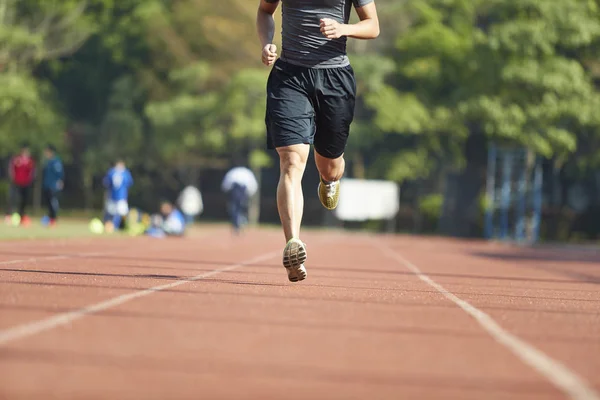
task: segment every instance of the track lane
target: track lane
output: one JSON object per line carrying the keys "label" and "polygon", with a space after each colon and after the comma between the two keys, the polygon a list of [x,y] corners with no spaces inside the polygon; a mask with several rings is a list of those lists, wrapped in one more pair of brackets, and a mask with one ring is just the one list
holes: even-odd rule
{"label": "track lane", "polygon": [[[494,341],[463,312],[411,274],[401,273],[397,264],[374,249],[364,235],[310,233],[305,238],[309,245],[308,280],[298,285],[289,284],[276,258],[173,288],[108,309],[65,326],[0,347],[0,395],[12,398],[32,398],[43,393],[60,398],[86,397],[93,398],[197,398],[199,392],[211,398],[391,398],[406,397],[431,398],[565,398],[562,394]],[[127,276],[149,274],[172,276],[198,275],[198,269],[210,268],[241,258],[281,241],[279,232],[259,231],[236,242],[226,234],[191,243],[162,241],[129,243],[130,248],[122,256],[91,261],[87,264],[41,265],[46,269],[69,267],[69,271],[100,272],[107,276],[71,275],[63,279],[51,274],[36,275],[33,280],[44,282],[51,276],[52,301],[42,301],[33,294],[19,305],[33,310],[55,303],[55,313],[75,308],[67,303],[76,301],[72,289],[103,294],[143,287],[163,278],[132,278]],[[480,279],[480,270],[462,269],[461,247],[432,241],[441,254],[447,248],[445,264],[433,266],[432,272],[447,275],[465,290],[482,290],[479,284],[503,285],[503,281]],[[430,257],[432,242],[402,237],[386,240],[393,247],[410,247],[422,257]],[[508,314],[518,327],[525,323],[513,316],[525,314],[526,304],[507,304],[484,301],[482,306],[516,308]],[[486,272],[491,275],[509,276],[503,266]],[[31,276],[12,287],[21,292],[32,280]],[[486,287],[488,294],[503,294],[502,287]],[[541,278],[538,271],[531,275],[516,274],[518,278]],[[557,342],[561,349],[575,348],[570,342]],[[459,275],[467,273],[479,276],[471,281]],[[16,314],[34,313],[20,308]],[[556,303],[548,304],[556,312]]]}

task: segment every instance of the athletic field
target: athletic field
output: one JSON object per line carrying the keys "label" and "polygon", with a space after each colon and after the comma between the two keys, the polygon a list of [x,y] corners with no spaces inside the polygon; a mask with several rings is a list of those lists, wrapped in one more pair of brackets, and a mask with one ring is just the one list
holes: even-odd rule
{"label": "athletic field", "polygon": [[188,238],[168,240],[120,237],[98,239],[87,235],[64,235],[60,238],[3,240],[0,244],[0,399],[511,399],[600,399],[600,254],[592,249],[518,248],[484,242],[402,236],[378,236],[320,231],[305,232],[308,254],[308,280],[295,284],[289,283],[280,262],[283,240],[278,229],[256,229],[239,238],[232,237],[227,226],[201,228]]}

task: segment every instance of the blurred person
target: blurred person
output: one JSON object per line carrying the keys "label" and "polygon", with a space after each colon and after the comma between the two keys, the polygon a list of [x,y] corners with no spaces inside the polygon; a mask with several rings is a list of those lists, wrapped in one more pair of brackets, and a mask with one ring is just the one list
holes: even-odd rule
{"label": "blurred person", "polygon": [[[286,242],[283,254],[283,263],[290,281],[295,282],[305,279],[307,274],[304,264],[307,258],[306,246],[300,239],[300,231],[304,202],[301,182],[309,155],[310,145],[314,145],[315,162],[319,173],[318,197],[325,208],[331,210],[336,209],[339,199],[339,182],[344,173],[345,162],[343,157],[355,108],[356,84],[353,71],[346,53],[347,38],[374,39],[379,35],[379,23],[374,0],[333,0],[314,2],[303,0],[281,0],[283,9],[282,30],[283,47],[281,57],[277,61],[277,49],[273,42],[275,27],[273,15],[278,7],[280,0],[260,0],[257,16],[257,30],[262,46],[262,62],[268,66],[273,66],[267,84],[267,110],[265,119],[267,130],[267,147],[276,150],[280,159],[280,176],[277,192],[278,209]],[[357,12],[360,22],[348,25],[352,5]]]}
{"label": "blurred person", "polygon": [[182,212],[175,207],[170,201],[162,201],[160,208],[160,213],[151,217],[151,227],[145,232],[149,236],[160,238],[169,237],[181,237],[185,234],[186,224],[185,218]]}
{"label": "blurred person", "polygon": [[[103,216],[102,221],[105,226],[107,222],[111,221],[112,224],[112,217],[110,213],[109,212],[108,206],[110,197],[110,195],[109,191],[105,187],[103,199]],[[104,183],[103,181],[103,185],[104,187]]]}
{"label": "blurred person", "polygon": [[253,173],[249,168],[241,166],[236,166],[226,173],[221,186],[223,191],[228,195],[228,209],[234,233],[239,234],[243,225],[247,223],[248,218],[247,216],[250,198],[258,191],[258,183]]}
{"label": "blurred person", "polygon": [[108,222],[112,224],[112,229],[119,229],[124,217],[126,217],[129,211],[128,197],[130,188],[134,182],[131,173],[127,168],[123,160],[118,160],[113,167],[108,170],[103,180],[103,184],[107,191],[105,202],[105,224]]}
{"label": "blurred person", "polygon": [[56,151],[56,148],[51,144],[46,146],[44,153],[46,161],[43,169],[42,190],[43,201],[48,210],[49,225],[53,226],[56,224],[59,208],[58,194],[64,189],[64,167],[62,162]]}
{"label": "blurred person", "polygon": [[183,189],[179,196],[177,200],[177,204],[184,215],[187,224],[193,223],[195,217],[199,216],[203,211],[203,202],[202,198],[201,193],[195,186],[189,185]]}
{"label": "blurred person", "polygon": [[9,195],[9,205],[6,216],[6,221],[11,223],[11,218],[14,211],[15,204],[18,198],[18,212],[20,219],[20,224],[26,226],[30,224],[30,218],[25,214],[26,207],[35,177],[35,162],[31,156],[30,150],[28,144],[23,144],[19,154],[11,158],[9,165],[9,178],[10,182]]}

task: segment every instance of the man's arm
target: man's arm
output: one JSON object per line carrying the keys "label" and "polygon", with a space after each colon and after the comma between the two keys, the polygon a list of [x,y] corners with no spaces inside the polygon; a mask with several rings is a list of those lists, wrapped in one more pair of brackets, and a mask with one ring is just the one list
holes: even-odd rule
{"label": "man's arm", "polygon": [[374,39],[378,37],[380,32],[378,17],[375,2],[373,1],[361,7],[355,7],[360,22],[353,24],[342,24],[332,19],[326,18],[321,20],[321,31],[325,37],[332,39],[336,39],[343,36],[359,39]]}
{"label": "man's arm", "polygon": [[279,4],[279,0],[260,0],[260,4],[257,12],[256,25],[258,34],[262,48],[262,61],[265,65],[269,66],[273,64],[277,57],[277,47],[272,43],[273,41],[275,30],[275,24],[273,16]]}

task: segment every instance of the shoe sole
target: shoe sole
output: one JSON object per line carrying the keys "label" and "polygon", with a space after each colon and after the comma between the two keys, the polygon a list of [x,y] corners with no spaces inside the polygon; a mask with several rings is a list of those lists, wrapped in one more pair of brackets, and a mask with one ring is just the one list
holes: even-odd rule
{"label": "shoe sole", "polygon": [[299,242],[293,242],[285,248],[283,258],[283,265],[288,271],[288,277],[291,282],[297,282],[306,279],[307,273],[303,266],[304,263],[307,259],[307,254],[305,246]]}
{"label": "shoe sole", "polygon": [[286,246],[283,256],[283,266],[286,268],[299,267],[305,262],[307,258],[307,254],[305,246],[300,242],[293,242],[288,246]]}
{"label": "shoe sole", "polygon": [[[319,183],[317,190],[318,197],[321,203],[324,208],[330,211],[332,211],[336,209],[339,202],[339,198],[338,201],[334,206],[330,207],[327,206],[326,201],[321,198],[321,187],[322,183]],[[339,188],[338,186],[338,190],[339,192]]]}
{"label": "shoe sole", "polygon": [[290,282],[298,282],[303,280],[306,279],[307,275],[306,269],[301,266],[297,266],[299,267],[291,267],[286,269],[290,272],[288,272],[288,278]]}

